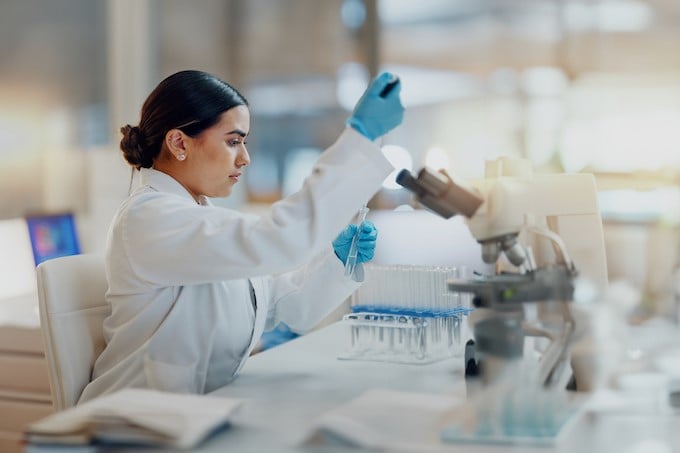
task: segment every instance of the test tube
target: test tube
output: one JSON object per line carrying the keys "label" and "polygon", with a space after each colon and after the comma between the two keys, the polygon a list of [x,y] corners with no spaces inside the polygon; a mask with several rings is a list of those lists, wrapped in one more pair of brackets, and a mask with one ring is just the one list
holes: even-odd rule
{"label": "test tube", "polygon": [[350,248],[347,259],[345,265],[344,274],[346,277],[350,277],[353,275],[355,267],[357,262],[358,254],[358,243],[360,232],[361,225],[364,221],[369,210],[365,203],[359,211],[359,218],[357,224],[357,229],[351,243]]}

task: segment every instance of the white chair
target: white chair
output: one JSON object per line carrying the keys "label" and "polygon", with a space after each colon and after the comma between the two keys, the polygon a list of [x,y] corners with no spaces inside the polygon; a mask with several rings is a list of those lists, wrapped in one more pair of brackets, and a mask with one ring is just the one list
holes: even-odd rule
{"label": "white chair", "polygon": [[56,411],[63,410],[76,404],[85,386],[89,383],[94,362],[104,347],[103,322],[110,312],[110,308],[104,299],[107,288],[103,257],[92,254],[84,254],[57,258],[45,261],[37,267],[37,280],[41,328],[44,345],[53,404]]}

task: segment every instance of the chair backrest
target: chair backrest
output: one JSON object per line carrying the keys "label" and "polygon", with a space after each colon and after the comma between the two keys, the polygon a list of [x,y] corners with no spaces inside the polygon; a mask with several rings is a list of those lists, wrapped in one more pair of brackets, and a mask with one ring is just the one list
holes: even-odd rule
{"label": "chair backrest", "polygon": [[41,328],[45,351],[53,404],[56,411],[65,409],[76,404],[85,386],[89,383],[94,362],[104,348],[103,321],[110,312],[110,308],[105,299],[107,287],[103,256],[91,254],[85,254],[56,258],[41,263],[37,268],[37,280]]}

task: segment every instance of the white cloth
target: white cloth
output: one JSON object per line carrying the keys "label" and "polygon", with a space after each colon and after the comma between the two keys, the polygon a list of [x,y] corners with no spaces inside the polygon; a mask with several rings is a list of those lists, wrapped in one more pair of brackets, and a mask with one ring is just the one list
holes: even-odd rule
{"label": "white cloth", "polygon": [[[188,393],[208,393],[233,380],[265,328],[272,328],[282,320],[298,333],[310,329],[349,296],[360,284],[344,277],[342,264],[333,253],[331,242],[348,223],[361,205],[377,192],[383,180],[394,169],[374,144],[349,127],[333,145],[324,152],[299,192],[274,204],[266,215],[254,216],[211,205],[204,197],[200,206],[179,183],[168,175],[152,169],[141,169],[141,184],[121,206],[114,217],[109,234],[106,255],[107,277],[109,284],[107,296],[113,310],[103,325],[107,345],[95,364],[91,383],[84,390],[80,402],[125,387],[134,387]],[[257,309],[253,309],[250,285],[254,288]]]}

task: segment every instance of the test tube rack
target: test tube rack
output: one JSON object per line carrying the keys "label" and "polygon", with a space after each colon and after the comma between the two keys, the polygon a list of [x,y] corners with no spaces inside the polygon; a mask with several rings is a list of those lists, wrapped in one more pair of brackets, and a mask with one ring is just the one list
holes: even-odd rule
{"label": "test tube rack", "polygon": [[353,312],[344,316],[343,321],[349,330],[350,345],[339,358],[344,359],[382,361],[402,363],[429,363],[451,357],[461,356],[464,350],[462,335],[467,315],[470,311],[470,295],[450,292],[445,282],[451,278],[459,278],[467,275],[467,268],[435,266],[388,265],[365,265],[365,282],[354,294],[351,303]]}

